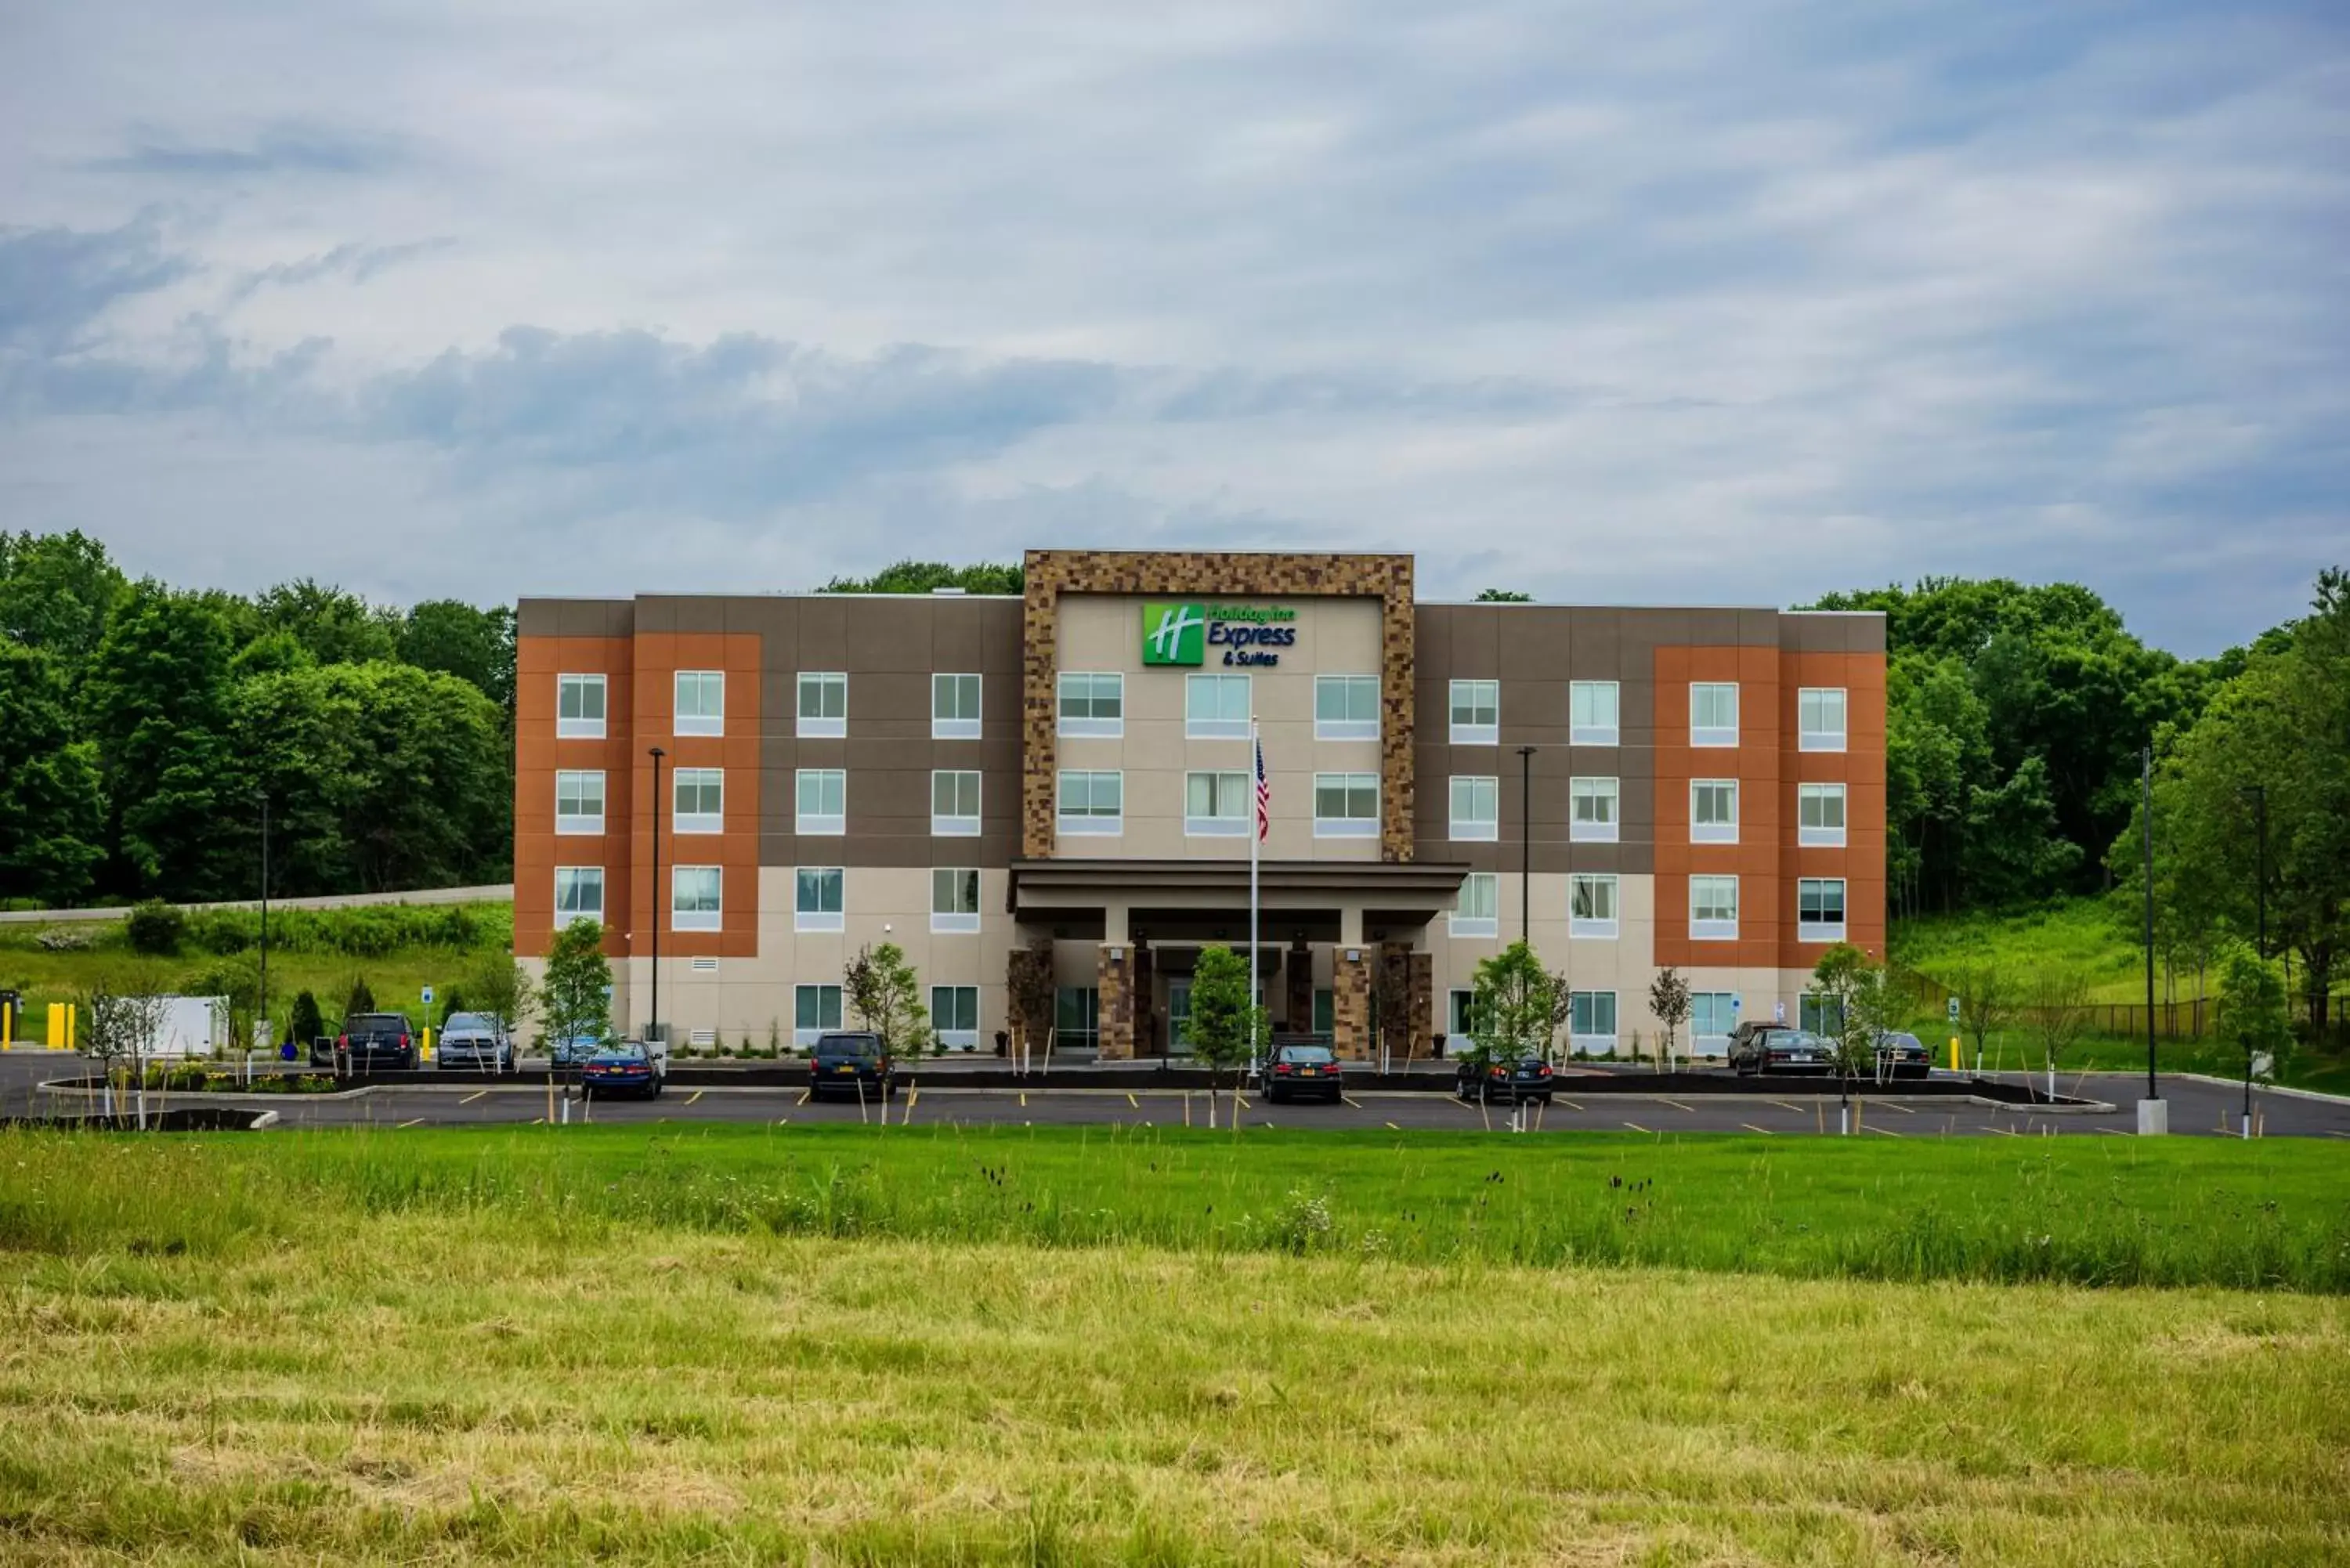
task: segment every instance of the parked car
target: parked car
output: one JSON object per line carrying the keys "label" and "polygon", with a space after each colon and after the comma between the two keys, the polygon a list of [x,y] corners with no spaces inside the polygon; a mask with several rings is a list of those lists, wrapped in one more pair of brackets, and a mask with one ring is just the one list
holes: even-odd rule
{"label": "parked car", "polygon": [[509,1035],[488,1015],[472,1012],[456,1012],[448,1017],[435,1048],[436,1065],[444,1070],[485,1070],[493,1072],[514,1072],[515,1065],[515,1047]]}
{"label": "parked car", "polygon": [[352,1071],[400,1070],[414,1069],[418,1064],[416,1031],[405,1014],[398,1012],[353,1013],[345,1019],[335,1045],[335,1055],[347,1059]]}
{"label": "parked car", "polygon": [[829,1092],[867,1097],[887,1099],[896,1088],[894,1062],[877,1035],[869,1033],[832,1033],[820,1035],[810,1054],[810,1097],[820,1098]]}
{"label": "parked car", "polygon": [[1275,1045],[1268,1054],[1263,1079],[1263,1091],[1266,1099],[1274,1103],[1306,1097],[1323,1097],[1335,1104],[1343,1099],[1343,1068],[1332,1049],[1325,1044],[1291,1043]]}
{"label": "parked car", "polygon": [[1512,1063],[1462,1062],[1456,1075],[1456,1094],[1463,1100],[1486,1103],[1550,1102],[1554,1089],[1554,1069],[1540,1057],[1529,1055]]}
{"label": "parked car", "polygon": [[619,1042],[598,1048],[581,1065],[582,1093],[589,1097],[629,1094],[646,1098],[657,1098],[662,1091],[662,1075],[651,1054],[639,1042]]}
{"label": "parked car", "polygon": [[1732,1041],[1731,1064],[1739,1075],[1825,1074],[1835,1071],[1835,1050],[1831,1043],[1821,1036],[1798,1029],[1773,1025]]}
{"label": "parked car", "polygon": [[549,1044],[550,1062],[556,1065],[571,1065],[583,1064],[602,1048],[605,1043],[600,1036],[582,1034],[556,1039]]}
{"label": "parked car", "polygon": [[1931,1052],[1915,1034],[1907,1032],[1886,1032],[1879,1034],[1877,1052],[1877,1069],[1879,1079],[1929,1077],[1932,1070]]}

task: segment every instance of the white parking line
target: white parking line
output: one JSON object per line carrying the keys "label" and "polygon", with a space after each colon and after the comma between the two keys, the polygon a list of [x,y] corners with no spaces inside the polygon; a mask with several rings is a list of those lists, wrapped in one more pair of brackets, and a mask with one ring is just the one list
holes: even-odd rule
{"label": "white parking line", "polygon": [[1128,1092],[1126,1096],[1131,1107],[1139,1109],[1139,1098],[1131,1092]]}
{"label": "white parking line", "polygon": [[1799,1114],[1802,1107],[1782,1100],[1773,1100],[1766,1103]]}
{"label": "white parking line", "polygon": [[1581,1104],[1562,1097],[1559,1102],[1578,1112],[1584,1112],[1585,1108]]}
{"label": "white parking line", "polygon": [[696,1089],[684,1104],[691,1106],[698,1102],[707,1091],[703,1089]]}
{"label": "white parking line", "polygon": [[795,1104],[797,1106],[804,1106],[808,1103],[812,1094],[812,1090],[803,1089]]}
{"label": "white parking line", "polygon": [[1694,1107],[1665,1096],[1656,1096],[1657,1102],[1688,1112],[1694,1113]]}
{"label": "white parking line", "polygon": [[1768,1136],[1775,1136],[1771,1130],[1752,1124],[1742,1124],[1746,1129]]}
{"label": "white parking line", "polygon": [[489,1091],[484,1088],[457,1102],[460,1106],[463,1106],[472,1104],[485,1096]]}
{"label": "white parking line", "polygon": [[425,1119],[421,1117],[400,1123],[399,1127],[403,1128],[411,1127],[420,1125]]}
{"label": "white parking line", "polygon": [[1354,1108],[1360,1109],[1364,1107],[1350,1096],[1347,1096],[1342,1093],[1341,1099],[1343,1103]]}
{"label": "white parking line", "polygon": [[1388,1120],[1385,1125],[1388,1130],[1401,1131],[1402,1130],[1398,1124]]}
{"label": "white parking line", "polygon": [[1878,1127],[1867,1127],[1865,1130],[1885,1136],[1899,1138],[1907,1136]]}
{"label": "white parking line", "polygon": [[1917,1114],[1914,1109],[1894,1101],[1880,1099],[1875,1103],[1885,1108],[1912,1115]]}
{"label": "white parking line", "polygon": [[1652,1130],[1635,1123],[1626,1121],[1623,1125],[1636,1131],[1653,1136]]}

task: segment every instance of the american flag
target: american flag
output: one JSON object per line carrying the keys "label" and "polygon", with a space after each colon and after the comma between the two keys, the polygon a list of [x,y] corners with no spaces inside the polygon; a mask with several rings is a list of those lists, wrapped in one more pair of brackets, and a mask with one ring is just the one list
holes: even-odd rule
{"label": "american flag", "polygon": [[1260,738],[1255,744],[1255,792],[1257,836],[1261,842],[1266,837],[1269,830],[1270,787]]}

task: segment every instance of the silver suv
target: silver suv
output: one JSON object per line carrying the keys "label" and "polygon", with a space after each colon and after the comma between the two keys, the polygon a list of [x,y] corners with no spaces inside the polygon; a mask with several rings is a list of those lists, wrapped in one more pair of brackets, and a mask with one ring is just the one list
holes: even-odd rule
{"label": "silver suv", "polygon": [[473,1012],[455,1012],[449,1017],[436,1045],[436,1063],[440,1069],[513,1072],[515,1066],[515,1046],[510,1036],[489,1015]]}

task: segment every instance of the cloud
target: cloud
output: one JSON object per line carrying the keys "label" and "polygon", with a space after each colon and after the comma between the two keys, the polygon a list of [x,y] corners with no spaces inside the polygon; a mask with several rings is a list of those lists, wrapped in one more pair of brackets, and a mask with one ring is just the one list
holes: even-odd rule
{"label": "cloud", "polygon": [[30,228],[0,225],[0,354],[52,357],[74,351],[92,322],[122,298],[160,289],[195,272],[198,264],[184,254],[167,253],[161,225],[152,214],[143,214],[110,230],[79,231],[59,226]]}
{"label": "cloud", "polygon": [[453,247],[453,239],[445,236],[390,245],[375,245],[348,242],[296,262],[272,264],[245,275],[233,288],[229,298],[233,304],[268,287],[295,287],[331,278],[343,278],[355,285],[364,285],[392,267]]}
{"label": "cloud", "polygon": [[400,140],[317,125],[282,123],[263,129],[244,146],[192,145],[167,138],[141,139],[123,152],[88,161],[85,166],[93,172],[206,180],[242,176],[288,175],[380,175],[407,163],[410,153]]}

